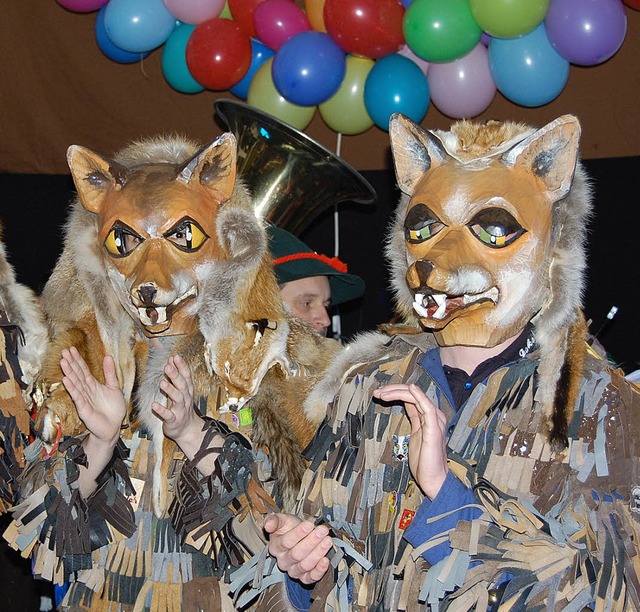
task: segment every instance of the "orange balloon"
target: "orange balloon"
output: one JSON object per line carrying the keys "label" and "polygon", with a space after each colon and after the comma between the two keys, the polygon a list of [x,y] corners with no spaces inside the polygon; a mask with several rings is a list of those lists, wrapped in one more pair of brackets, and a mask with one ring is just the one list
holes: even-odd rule
{"label": "orange balloon", "polygon": [[305,9],[307,17],[313,29],[318,31],[327,32],[324,22],[324,10],[325,0],[305,0]]}

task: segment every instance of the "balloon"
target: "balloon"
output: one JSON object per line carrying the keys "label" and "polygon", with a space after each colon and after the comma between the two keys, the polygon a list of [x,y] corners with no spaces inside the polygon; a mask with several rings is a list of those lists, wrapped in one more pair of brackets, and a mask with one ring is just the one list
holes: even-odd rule
{"label": "balloon", "polygon": [[297,34],[310,30],[311,26],[304,12],[292,0],[265,0],[256,7],[254,14],[254,24],[258,38],[271,49],[277,50],[286,41]]}
{"label": "balloon", "polygon": [[233,17],[229,8],[229,2],[227,1],[226,0],[225,5],[220,14],[219,17],[226,18],[231,20],[234,18]]}
{"label": "balloon", "polygon": [[518,37],[531,31],[542,22],[549,7],[550,0],[470,0],[470,6],[474,19],[483,30],[492,36],[504,38],[511,38]]}
{"label": "balloon", "polygon": [[190,36],[196,26],[189,24],[180,24],[171,34],[163,47],[162,54],[162,70],[165,78],[171,87],[182,93],[198,93],[206,89],[193,78],[188,68],[186,58],[186,47]]}
{"label": "balloon", "polygon": [[97,44],[101,51],[110,59],[119,63],[128,64],[137,62],[147,57],[150,53],[149,51],[142,53],[129,52],[120,48],[113,44],[107,35],[104,25],[104,16],[106,7],[103,7],[98,13],[95,24],[95,35]]}
{"label": "balloon", "polygon": [[417,56],[429,62],[449,62],[464,56],[474,48],[481,38],[482,31],[473,18],[469,4],[469,0],[415,0],[405,13],[403,29],[405,38],[408,45]]}
{"label": "balloon", "polygon": [[228,0],[228,4],[229,10],[234,21],[238,23],[245,32],[251,37],[255,38],[257,35],[254,23],[254,14],[256,7],[265,0]]}
{"label": "balloon", "polygon": [[306,106],[316,105],[325,101],[337,91],[344,77],[346,68],[345,54],[327,33],[312,31],[307,31],[296,35],[285,42],[278,50],[273,60],[272,73],[273,82],[281,95],[294,104]]}
{"label": "balloon", "polygon": [[252,57],[250,66],[244,77],[235,85],[229,89],[232,94],[242,99],[246,100],[248,95],[248,91],[253,78],[260,66],[268,59],[273,56],[275,52],[269,48],[257,39],[251,39]]}
{"label": "balloon", "polygon": [[57,0],[58,4],[67,9],[76,12],[92,12],[98,10],[107,4],[108,0]]}
{"label": "balloon", "polygon": [[268,58],[257,71],[249,88],[247,103],[267,113],[272,115],[299,130],[304,130],[310,123],[317,107],[311,106],[301,106],[293,104],[280,95],[275,86],[272,79],[272,66],[273,58]]}
{"label": "balloon", "polygon": [[491,73],[499,91],[509,100],[526,107],[534,107],[543,105],[555,99],[563,90],[569,77],[570,63],[552,47],[547,36],[544,24],[540,24],[536,29],[520,38],[508,39],[492,38],[488,48]]}
{"label": "balloon", "polygon": [[166,8],[161,0],[110,0],[106,7],[104,19],[105,30],[109,38],[117,47],[132,52],[143,52],[150,51],[163,44],[172,32],[176,24],[175,18]]}
{"label": "balloon", "polygon": [[545,25],[549,39],[556,51],[571,63],[587,66],[599,64],[613,56],[623,43],[626,34],[627,20],[624,7],[619,0],[552,0],[545,21]]}
{"label": "balloon", "polygon": [[219,16],[225,6],[225,0],[163,0],[165,6],[172,14],[177,19],[184,23],[191,24],[198,24],[209,19]]}
{"label": "balloon", "polygon": [[438,63],[430,65],[428,76],[429,89],[432,103],[445,115],[457,119],[474,117],[485,111],[494,99],[496,91],[496,86],[492,78],[488,60],[488,51],[482,43],[478,43],[474,49],[464,57],[449,63]]}
{"label": "balloon", "polygon": [[624,4],[625,4],[631,8],[635,9],[640,10],[640,0],[623,0]]}
{"label": "balloon", "polygon": [[346,69],[344,78],[337,92],[325,102],[319,105],[319,112],[327,126],[336,132],[348,135],[353,135],[361,133],[372,127],[374,123],[367,112],[364,100],[364,87],[368,76],[375,63],[372,59],[353,56],[347,56],[346,61]]}
{"label": "balloon", "polygon": [[326,27],[324,23],[324,15],[323,17],[325,0],[306,0],[304,2],[306,14],[312,29],[319,31],[326,32]]}
{"label": "balloon", "polygon": [[402,113],[416,122],[420,123],[426,114],[430,102],[428,82],[425,76],[417,65],[407,58],[398,54],[392,54],[378,60],[369,73],[364,90],[364,99],[367,112],[377,126],[384,130],[388,130],[389,118],[393,113],[398,112]]}
{"label": "balloon", "polygon": [[248,70],[251,62],[252,50],[249,36],[233,21],[221,18],[214,18],[197,25],[189,38],[186,48],[186,59],[188,68],[195,80],[208,89],[215,90],[226,90],[236,84],[244,77]]}
{"label": "balloon", "polygon": [[411,60],[422,70],[423,74],[427,75],[430,64],[424,60],[415,55],[409,47],[408,45],[403,45],[403,47],[397,52],[401,55]]}
{"label": "balloon", "polygon": [[402,20],[405,10],[397,0],[325,0],[324,13],[324,21],[327,31],[346,53],[373,58],[380,58],[397,52],[404,43],[402,31]]}
{"label": "balloon", "polygon": [[402,5],[403,5],[405,9],[409,7],[412,4],[414,0],[402,0]]}

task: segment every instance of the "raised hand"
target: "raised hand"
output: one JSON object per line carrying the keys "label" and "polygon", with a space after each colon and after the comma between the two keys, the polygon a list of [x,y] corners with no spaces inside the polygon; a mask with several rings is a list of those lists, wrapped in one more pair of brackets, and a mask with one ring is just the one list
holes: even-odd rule
{"label": "raised hand", "polygon": [[446,443],[446,432],[447,420],[445,414],[440,410],[429,400],[421,389],[415,385],[392,384],[381,387],[373,392],[374,396],[385,402],[403,402],[411,424],[411,434],[409,442],[409,463],[411,471],[418,484],[426,496],[433,500],[440,490],[448,474]]}
{"label": "raised hand", "polygon": [[276,558],[279,568],[291,577],[305,584],[312,584],[320,580],[328,570],[330,562],[326,555],[333,544],[327,527],[323,525],[315,526],[312,522],[306,521],[292,515],[280,513],[269,516],[265,521],[264,528],[269,535],[269,552]]}
{"label": "raised hand", "polygon": [[180,355],[169,357],[164,369],[165,379],[160,382],[160,388],[167,398],[167,405],[164,406],[157,402],[153,402],[152,409],[163,421],[163,434],[177,443],[188,458],[192,458],[199,448],[203,437],[203,420],[194,409],[194,391],[190,368]]}
{"label": "raised hand", "polygon": [[114,362],[112,356],[105,356],[103,363],[103,370],[105,378],[105,384],[100,383],[91,373],[85,361],[75,347],[63,350],[60,364],[64,375],[63,383],[75,405],[79,416],[91,434],[100,441],[108,445],[114,446],[119,437],[120,429],[127,408],[125,399],[117,379]]}

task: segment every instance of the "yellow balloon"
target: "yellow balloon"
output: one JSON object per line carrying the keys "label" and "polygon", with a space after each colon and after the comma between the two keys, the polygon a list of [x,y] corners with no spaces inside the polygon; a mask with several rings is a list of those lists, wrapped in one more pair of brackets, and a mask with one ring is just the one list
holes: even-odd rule
{"label": "yellow balloon", "polygon": [[299,130],[304,130],[310,123],[315,113],[316,106],[302,106],[291,103],[281,96],[274,84],[271,73],[273,56],[261,65],[254,75],[249,88],[247,98],[247,103],[262,111],[272,115]]}
{"label": "yellow balloon", "polygon": [[337,92],[325,102],[319,105],[319,111],[326,124],[334,131],[347,135],[352,135],[361,133],[372,127],[374,123],[367,112],[364,100],[364,89],[367,76],[375,63],[372,59],[347,55],[345,76]]}
{"label": "yellow balloon", "polygon": [[305,0],[305,9],[307,17],[313,30],[327,32],[324,22],[323,10],[324,11],[325,0]]}

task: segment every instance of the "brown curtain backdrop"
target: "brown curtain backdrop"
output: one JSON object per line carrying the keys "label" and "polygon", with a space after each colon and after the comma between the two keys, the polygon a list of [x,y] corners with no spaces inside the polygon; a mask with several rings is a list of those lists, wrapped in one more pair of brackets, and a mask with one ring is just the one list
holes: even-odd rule
{"label": "brown curtain backdrop", "polygon": [[[161,48],[140,63],[131,65],[118,64],[103,55],[94,40],[94,24],[97,13],[81,14],[65,10],[54,0],[2,0],[0,6],[0,172],[25,173],[67,173],[65,151],[71,143],[86,146],[109,155],[132,139],[160,133],[180,133],[207,142],[222,131],[213,118],[213,101],[218,97],[234,97],[227,92],[205,92],[189,95],[176,92],[165,82],[161,69]],[[637,124],[640,83],[640,12],[627,8],[628,30],[623,46],[611,60],[599,66],[584,68],[572,66],[568,85],[556,100],[543,107],[530,109],[514,105],[499,94],[482,118],[512,119],[542,125],[565,113],[577,114],[583,125],[583,157],[588,158],[640,156],[640,131]],[[342,137],[340,153],[343,158],[359,170],[373,170],[388,167],[388,134],[374,126],[362,135]],[[328,128],[317,112],[306,133],[332,151],[337,149],[337,134]],[[444,128],[452,121],[431,106],[423,123],[426,128]]]}

